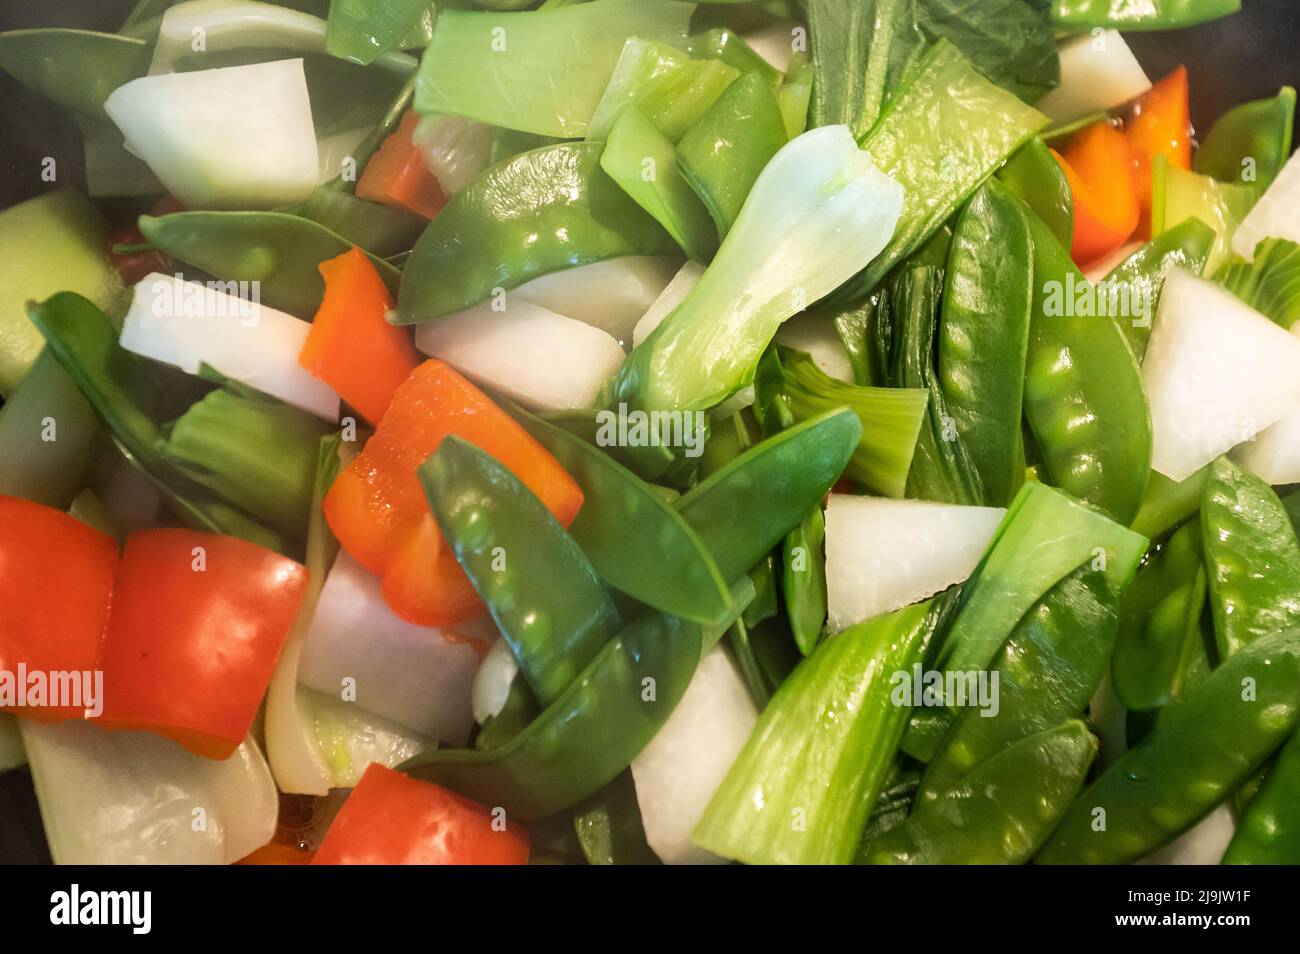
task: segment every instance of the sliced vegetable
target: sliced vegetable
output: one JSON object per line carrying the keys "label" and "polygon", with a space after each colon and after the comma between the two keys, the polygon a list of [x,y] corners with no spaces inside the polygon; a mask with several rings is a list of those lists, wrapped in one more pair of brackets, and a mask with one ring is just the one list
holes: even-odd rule
{"label": "sliced vegetable", "polygon": [[1150,231],[1157,236],[1166,230],[1194,217],[1211,226],[1217,234],[1205,267],[1206,274],[1214,274],[1227,258],[1235,240],[1236,231],[1255,201],[1255,193],[1252,188],[1239,184],[1218,182],[1208,177],[1170,166],[1163,156],[1157,156],[1153,165],[1153,194]]}
{"label": "sliced vegetable", "polygon": [[1188,170],[1192,164],[1192,128],[1190,116],[1187,67],[1180,65],[1135,101],[1124,123],[1124,136],[1130,147],[1136,166],[1136,187],[1143,220],[1149,222],[1153,199],[1152,168],[1157,156],[1162,156],[1169,168]]}
{"label": "sliced vegetable", "polygon": [[432,115],[421,118],[411,137],[413,143],[421,153],[442,194],[447,197],[453,196],[470,184],[477,175],[492,164],[492,150],[497,131],[491,126],[461,117]]}
{"label": "sliced vegetable", "polygon": [[1261,240],[1271,237],[1300,242],[1300,216],[1296,213],[1300,205],[1300,157],[1293,155],[1282,168],[1273,182],[1242,221],[1232,236],[1232,250],[1249,262]]}
{"label": "sliced vegetable", "polygon": [[1106,122],[1088,127],[1071,137],[1059,158],[1071,187],[1074,213],[1074,227],[1071,256],[1077,264],[1084,265],[1108,254],[1123,244],[1138,226],[1140,211],[1138,182],[1134,177],[1135,156],[1123,134]]}
{"label": "sliced vegetable", "polygon": [[363,0],[330,0],[325,50],[329,53],[366,66],[386,52],[404,46],[403,41],[428,10],[428,0],[398,0],[377,4]]}
{"label": "sliced vegetable", "polygon": [[[427,223],[424,219],[412,213],[361,199],[343,189],[322,185],[316,187],[305,202],[285,210],[318,223],[330,231],[377,256],[395,256],[410,250]],[[146,273],[158,268],[144,268]]]}
{"label": "sliced vegetable", "polygon": [[[143,39],[123,35],[57,28],[6,30],[0,37],[0,67],[28,87],[48,97],[56,104],[83,118],[103,122],[109,120],[102,106],[113,90],[144,73],[149,63],[150,47]],[[75,80],[67,74],[70,69],[78,71]]]}
{"label": "sliced vegetable", "polygon": [[1072,243],[1074,228],[1073,200],[1071,186],[1060,163],[1041,137],[1034,137],[1017,150],[995,176],[1011,193],[1025,202],[1030,208],[1051,230],[1053,234],[1062,245],[1067,246]]}
{"label": "sliced vegetable", "polygon": [[1300,783],[1300,735],[1293,735],[1279,753],[1262,786],[1242,817],[1237,831],[1222,858],[1222,864],[1295,864],[1300,857],[1300,821],[1297,817],[1297,802],[1295,794]]}
{"label": "sliced vegetable", "polygon": [[1261,193],[1267,190],[1289,157],[1291,150],[1295,113],[1296,93],[1294,88],[1287,86],[1281,89],[1276,97],[1244,103],[1229,110],[1218,119],[1197,150],[1193,165],[1196,171],[1226,182],[1252,184]]}
{"label": "sliced vegetable", "polygon": [[1213,276],[1214,280],[1225,287],[1244,302],[1284,328],[1291,329],[1300,319],[1300,243],[1281,239],[1264,239],[1254,251],[1253,259],[1250,263],[1237,259],[1229,262]]}
{"label": "sliced vegetable", "polygon": [[677,307],[687,296],[698,282],[704,273],[704,266],[697,262],[686,261],[638,320],[633,329],[632,342],[634,346],[640,346],[650,335]]}
{"label": "sliced vegetable", "polygon": [[407,211],[427,219],[433,219],[446,203],[447,199],[426,161],[424,153],[412,140],[419,118],[415,112],[408,111],[395,131],[387,137],[366,164],[356,187],[356,195],[360,198]]}
{"label": "sliced vegetable", "polygon": [[1151,82],[1119,32],[1113,29],[1103,31],[1072,38],[1060,45],[1060,85],[1038,100],[1037,107],[1057,126],[1096,112],[1109,110],[1133,99],[1149,89]]}

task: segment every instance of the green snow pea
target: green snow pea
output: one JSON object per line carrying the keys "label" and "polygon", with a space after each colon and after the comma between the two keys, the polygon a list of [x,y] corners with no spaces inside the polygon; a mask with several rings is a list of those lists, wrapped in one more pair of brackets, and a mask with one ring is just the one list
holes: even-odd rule
{"label": "green snow pea", "polygon": [[1028,861],[1046,840],[1081,788],[1098,751],[1098,742],[1084,722],[1076,719],[1024,738],[999,752],[931,801],[919,805],[905,822],[865,846],[858,860],[866,864],[1020,864]]}
{"label": "green snow pea", "polygon": [[[862,843],[864,847],[874,840],[906,821],[920,783],[921,773],[919,769],[908,764],[906,758],[899,758],[890,773],[878,798],[864,832]],[[859,848],[859,859],[864,853]]]}
{"label": "green snow pea", "polygon": [[725,237],[734,222],[751,188],[765,166],[787,141],[785,126],[777,97],[768,81],[757,72],[747,72],[731,84],[700,119],[686,131],[676,147],[677,162],[686,181],[698,196],[712,218],[719,238]]}
{"label": "green snow pea", "polygon": [[1023,380],[1028,342],[1033,282],[1029,227],[1021,207],[1007,191],[991,180],[978,191],[959,216],[947,262],[939,332],[938,377],[940,393],[970,461],[983,486],[982,500],[964,501],[1006,507],[1024,479],[1021,427]]}
{"label": "green snow pea", "polygon": [[[644,480],[659,480],[666,474],[677,460],[672,448],[664,444],[656,443],[645,446],[629,447],[617,444],[611,445],[602,438],[602,424],[597,411],[593,409],[567,411],[546,412],[539,415],[540,419],[577,437],[615,460]],[[494,394],[498,403],[508,404],[507,399]],[[708,453],[708,443],[705,444],[705,457]]]}
{"label": "green snow pea", "polygon": [[[142,215],[138,221],[139,230],[149,242],[180,260],[225,281],[259,281],[262,301],[307,320],[316,313],[324,293],[324,283],[318,268],[320,263],[348,251],[353,243],[312,220],[281,212],[253,211],[193,211],[157,216]],[[401,272],[374,254],[367,254],[390,290],[396,292]]]}
{"label": "green snow pea", "polygon": [[997,174],[996,178],[1014,195],[1021,199],[1048,227],[1063,247],[1070,248],[1073,236],[1073,201],[1071,189],[1064,172],[1041,137],[1034,137],[1017,150]]}
{"label": "green snow pea", "polygon": [[827,615],[828,600],[824,553],[825,523],[823,511],[818,506],[808,512],[798,526],[788,534],[782,544],[781,589],[788,620],[796,646],[804,656],[810,655],[820,639]]}
{"label": "green snow pea", "polygon": [[667,254],[676,246],[660,225],[620,189],[599,166],[604,142],[570,142],[530,151],[486,170],[450,201],[422,234],[404,270],[395,321],[404,324],[430,319],[468,307],[489,297],[495,288],[510,289],[538,275],[619,256]]}
{"label": "green snow pea", "polygon": [[1233,108],[1219,118],[1196,150],[1193,166],[1195,171],[1223,181],[1251,185],[1260,193],[1266,190],[1290,156],[1296,103],[1296,90],[1287,86],[1281,89],[1276,97],[1244,103]]}
{"label": "green snow pea", "polygon": [[660,861],[647,844],[636,795],[634,780],[630,771],[624,771],[599,791],[574,808],[573,815],[574,828],[583,853],[589,864],[618,865],[658,865]]}
{"label": "green snow pea", "polygon": [[637,204],[662,225],[688,257],[706,264],[718,249],[718,233],[704,204],[678,168],[677,154],[673,144],[636,105],[625,106],[609,132],[600,160],[601,167]]}
{"label": "green snow pea", "polygon": [[1186,27],[1216,19],[1237,12],[1241,5],[1241,0],[1053,0],[1051,8],[1052,22],[1060,27],[1074,29],[1078,28],[1111,27],[1127,31],[1164,30]]}
{"label": "green snow pea", "polygon": [[607,590],[576,542],[543,505],[506,467],[473,445],[452,435],[419,467],[419,476],[432,512],[461,565],[489,609],[539,701],[545,706],[556,699],[618,629],[620,617]]}
{"label": "green snow pea", "polygon": [[411,249],[427,223],[425,219],[410,213],[358,198],[341,189],[318,185],[306,200],[298,205],[280,210],[317,222],[340,237],[379,257],[386,258]]}
{"label": "green snow pea", "polygon": [[104,313],[89,300],[70,292],[62,292],[28,309],[30,318],[46,339],[48,348],[80,389],[124,456],[152,482],[187,524],[243,538],[283,553],[287,545],[278,534],[181,472],[163,453],[162,427],[157,418],[161,391],[148,362],[118,346],[116,329]]}
{"label": "green snow pea", "polygon": [[1300,864],[1300,733],[1295,733],[1281,750],[1258,791],[1248,806],[1222,859],[1222,864],[1258,864],[1291,865]]}
{"label": "green snow pea", "polygon": [[1160,537],[1199,510],[1210,467],[1207,465],[1182,481],[1176,482],[1155,471],[1151,472],[1150,480],[1144,493],[1139,511],[1130,526],[1133,530],[1153,540]]}
{"label": "green snow pea", "polygon": [[0,67],[24,84],[80,117],[103,123],[110,122],[102,104],[112,91],[130,80],[145,74],[150,62],[151,44],[132,37],[81,30],[51,28],[18,30],[0,33]]}
{"label": "green snow pea", "polygon": [[713,554],[723,579],[734,581],[763,559],[817,504],[843,472],[861,433],[861,424],[851,410],[840,408],[812,418],[757,444],[686,493],[676,503],[679,512]]}
{"label": "green snow pea", "polygon": [[1215,239],[1215,231],[1193,216],[1154,237],[1106,275],[1104,281],[1116,301],[1121,301],[1126,288],[1130,303],[1144,303],[1142,315],[1119,318],[1118,323],[1140,366],[1143,359],[1166,275],[1171,268],[1180,267],[1199,275],[1207,262]]}
{"label": "green snow pea", "polygon": [[350,193],[354,192],[359,178],[369,160],[380,147],[385,139],[396,130],[410,105],[414,94],[414,80],[412,76],[397,92],[371,131],[349,154],[352,161],[350,169],[345,165],[337,176],[323,184],[322,188]]}
{"label": "green snow pea", "polygon": [[[585,501],[569,530],[598,574],[609,584],[653,608],[702,623],[717,622],[728,610],[729,590],[711,554],[681,515],[639,478],[596,447],[560,427],[537,418],[509,403],[506,408],[560,463],[582,489]],[[646,561],[647,548],[652,548],[657,559]]]}
{"label": "green snow pea", "polygon": [[1162,715],[1148,735],[1110,767],[1077,798],[1037,859],[1041,863],[1091,864],[1124,863],[1144,856],[1183,832],[1230,795],[1291,735],[1300,716],[1300,630],[1286,630],[1262,637],[1222,663],[1194,693]]}
{"label": "green snow pea", "polygon": [[1283,505],[1266,482],[1223,456],[1212,464],[1201,507],[1205,561],[1217,643],[1221,656],[1228,657],[1263,635],[1300,622],[1300,544]]}
{"label": "green snow pea", "polygon": [[543,818],[581,802],[616,778],[662,727],[688,686],[701,654],[701,626],[662,613],[650,612],[630,623],[602,648],[582,672],[536,719],[504,745],[487,750],[444,749],[422,753],[398,766],[402,772],[449,787],[484,804],[504,807],[510,815],[524,821]]}
{"label": "green snow pea", "polygon": [[399,47],[430,9],[430,0],[330,0],[324,49],[330,54],[363,65],[370,64],[382,54]]}
{"label": "green snow pea", "polygon": [[1203,565],[1200,520],[1194,518],[1173,534],[1165,545],[1139,570],[1121,602],[1119,633],[1112,662],[1112,686],[1128,710],[1142,712],[1159,708],[1180,694],[1189,654],[1196,648],[1201,638],[1200,620],[1206,594],[1206,577]]}
{"label": "green snow pea", "polygon": [[1104,675],[1115,642],[1119,593],[1105,571],[1084,565],[1056,584],[1017,624],[993,664],[992,671],[998,674],[997,710],[972,706],[961,709],[950,735],[928,766],[918,794],[918,804],[934,801],[972,772],[1020,740],[1080,716]]}
{"label": "green snow pea", "polygon": [[1152,444],[1150,416],[1137,362],[1116,321],[1109,317],[1062,313],[1076,310],[1063,301],[1070,280],[1077,289],[1085,280],[1064,249],[1041,219],[1025,209],[1031,231],[1034,262],[1034,297],[1025,380],[1024,410],[1051,481],[1073,495],[1103,510],[1121,523],[1129,523],[1137,513],[1149,477]]}

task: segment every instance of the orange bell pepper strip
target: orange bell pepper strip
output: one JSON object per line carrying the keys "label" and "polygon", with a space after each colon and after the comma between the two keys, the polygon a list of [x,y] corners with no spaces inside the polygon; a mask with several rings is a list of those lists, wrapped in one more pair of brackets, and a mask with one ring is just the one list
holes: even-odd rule
{"label": "orange bell pepper strip", "polygon": [[395,131],[387,137],[367,163],[356,188],[357,197],[414,213],[427,219],[433,219],[448,200],[434,175],[427,166],[423,153],[414,145],[413,136],[420,117],[409,109]]}
{"label": "orange bell pepper strip", "polygon": [[[0,707],[44,722],[84,717],[86,706],[54,706],[48,690],[40,700],[27,692],[37,684],[24,679],[22,706],[18,706],[20,665],[29,673],[42,673],[47,690],[53,687],[50,674],[87,673],[95,670],[106,623],[118,553],[117,541],[59,510],[16,497],[0,496],[0,678],[14,680],[0,692]],[[97,705],[104,700],[86,699],[84,683],[81,700],[65,700]]]}
{"label": "orange bell pepper strip", "polygon": [[507,821],[499,822],[489,808],[435,784],[416,779],[373,762],[339,811],[314,858],[313,865],[526,865],[530,849],[530,837],[523,828]]}
{"label": "orange bell pepper strip", "polygon": [[129,536],[119,563],[108,625],[98,663],[104,674],[105,701],[100,723],[107,728],[143,729],[172,739],[194,753],[213,759],[227,759],[247,736],[284,643],[307,590],[308,575],[304,566],[258,545],[233,537],[185,528],[138,531]]}
{"label": "orange bell pepper strip", "polygon": [[1141,213],[1140,238],[1149,237],[1152,200],[1152,167],[1157,156],[1163,155],[1171,166],[1183,169],[1191,169],[1193,131],[1190,118],[1188,73],[1185,66],[1179,66],[1135,101],[1124,125],[1124,133],[1132,152],[1136,167],[1138,196]]}
{"label": "orange bell pepper strip", "polygon": [[382,417],[396,388],[408,377],[420,361],[407,329],[389,324],[383,315],[395,305],[371,260],[355,246],[346,253],[318,265],[325,282],[324,296],[298,358],[302,367],[326,383],[373,425]]}
{"label": "orange bell pepper strip", "polygon": [[441,535],[418,480],[417,469],[450,433],[469,441],[498,459],[536,495],[563,526],[569,526],[584,501],[581,490],[550,453],[498,406],[444,362],[434,359],[423,362],[396,391],[374,434],[356,458],[340,472],[322,503],[327,522],[343,548],[362,565],[382,577],[382,592],[390,608],[399,616],[422,626],[448,626],[483,614],[484,607]]}
{"label": "orange bell pepper strip", "polygon": [[1107,122],[1099,122],[1076,133],[1068,142],[1063,153],[1052,152],[1064,170],[1071,189],[1074,206],[1074,227],[1071,255],[1076,264],[1083,266],[1109,253],[1124,243],[1137,229],[1140,212],[1137,193],[1136,173],[1131,150],[1123,134]]}

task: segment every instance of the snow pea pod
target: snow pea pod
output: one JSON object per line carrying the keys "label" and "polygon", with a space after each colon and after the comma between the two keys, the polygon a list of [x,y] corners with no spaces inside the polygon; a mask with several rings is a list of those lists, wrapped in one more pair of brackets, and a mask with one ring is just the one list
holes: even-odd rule
{"label": "snow pea pod", "polygon": [[507,290],[542,274],[619,256],[667,254],[677,247],[662,227],[619,188],[600,167],[602,142],[568,142],[527,152],[486,170],[450,201],[421,236],[404,271],[394,321],[403,324],[426,320],[468,307],[489,297],[497,287]]}
{"label": "snow pea pod", "polygon": [[1202,561],[1201,529],[1199,519],[1194,519],[1174,533],[1164,547],[1139,570],[1121,603],[1119,633],[1112,662],[1112,684],[1118,697],[1129,710],[1142,712],[1159,708],[1179,695],[1189,653],[1201,638],[1200,619],[1206,592],[1206,577]]}
{"label": "snow pea pod", "polygon": [[1241,0],[1053,0],[1051,11],[1052,20],[1059,27],[1072,28],[1114,27],[1126,31],[1163,30],[1186,27],[1216,19],[1237,12],[1241,5]]}
{"label": "snow pea pod", "polygon": [[807,513],[799,525],[787,535],[782,544],[781,591],[794,642],[803,656],[810,655],[820,640],[827,615],[828,601],[824,553],[825,523],[823,511],[818,506]]}
{"label": "snow pea pod", "polygon": [[577,543],[533,494],[503,465],[470,443],[450,435],[419,469],[419,477],[433,515],[463,568],[487,606],[542,705],[553,702],[618,629],[619,616],[611,597]]}
{"label": "snow pea pod", "polygon": [[1004,507],[1018,490],[1024,476],[1021,430],[1023,381],[1028,341],[1033,278],[1029,228],[1022,208],[1006,190],[990,179],[960,213],[948,257],[940,323],[938,382],[944,403],[983,487],[982,500],[964,501]]}
{"label": "snow pea pod", "polygon": [[864,846],[858,863],[875,864],[1019,864],[1028,861],[1045,841],[1083,785],[1088,770],[1098,752],[1098,742],[1083,721],[1073,720],[1022,739],[1001,751],[932,801],[920,805],[904,823]]}
{"label": "snow pea pod", "polygon": [[1035,137],[1017,150],[997,174],[996,178],[1014,195],[1021,199],[1048,227],[1063,247],[1070,248],[1073,235],[1073,199],[1069,184],[1063,170],[1041,137]]}
{"label": "snow pea pod", "polygon": [[1132,254],[1105,276],[1106,295],[1115,295],[1118,302],[1125,294],[1140,314],[1123,317],[1118,322],[1140,365],[1143,359],[1165,277],[1171,268],[1180,267],[1199,275],[1207,262],[1215,239],[1214,230],[1193,216],[1161,233]]}
{"label": "snow pea pod", "polygon": [[1231,655],[1262,635],[1300,623],[1300,544],[1282,503],[1266,482],[1224,457],[1212,463],[1201,507],[1204,549],[1217,644],[1222,657]]}
{"label": "snow pea pod", "polygon": [[1153,540],[1159,538],[1199,510],[1209,469],[1207,465],[1182,481],[1176,482],[1153,470],[1138,513],[1130,525],[1133,530]]}
{"label": "snow pea pod", "polygon": [[[594,446],[563,429],[507,403],[507,410],[553,455],[582,488],[585,503],[568,529],[599,575],[611,585],[656,609],[702,623],[715,622],[728,611],[729,590],[711,554],[681,515],[638,477]],[[648,545],[657,556],[652,562],[646,559]]]}
{"label": "snow pea pod", "polygon": [[82,30],[50,28],[7,31],[0,34],[0,68],[8,72],[25,85],[81,117],[103,123],[110,122],[102,104],[112,91],[132,79],[144,75],[149,65],[151,46],[142,39]]}
{"label": "snow pea pod", "polygon": [[387,258],[411,249],[427,222],[422,218],[404,211],[361,199],[344,190],[327,186],[317,186],[306,200],[298,205],[280,210],[312,220],[346,240],[377,256]]}
{"label": "snow pea pod", "polygon": [[574,828],[583,853],[589,864],[618,865],[658,865],[660,861],[647,844],[631,772],[625,770],[606,786],[576,807],[573,812]]}
{"label": "snow pea pod", "polygon": [[1116,636],[1119,593],[1105,571],[1084,565],[1056,584],[1015,627],[991,668],[999,675],[996,713],[973,706],[962,709],[946,742],[929,764],[918,794],[919,804],[943,799],[944,793],[1014,743],[1081,715],[1106,670]]}
{"label": "snow pea pod", "polygon": [[1032,239],[1034,262],[1034,297],[1025,380],[1024,409],[1052,483],[1104,511],[1126,525],[1138,511],[1150,470],[1152,438],[1150,415],[1137,363],[1114,318],[1075,314],[1064,292],[1070,282],[1077,288],[1085,281],[1063,246],[1040,219],[1026,208]]}
{"label": "snow pea pod", "polygon": [[[351,249],[352,243],[312,220],[281,212],[251,211],[193,211],[157,216],[141,215],[137,227],[149,242],[180,260],[225,281],[259,281],[262,301],[307,320],[316,312],[325,291],[318,265]],[[366,253],[390,290],[396,291],[401,275],[394,266],[372,254]]]}
{"label": "snow pea pod", "polygon": [[[568,432],[592,446],[596,447],[644,480],[652,481],[661,479],[677,461],[672,448],[662,443],[638,446],[611,445],[602,438],[603,426],[598,411],[591,409],[547,412],[540,415],[540,419]],[[498,403],[507,404],[506,400],[495,394]],[[708,443],[704,454],[708,454]]]}
{"label": "snow pea pod", "polygon": [[419,754],[398,768],[416,777],[443,784],[488,806],[500,806],[520,820],[541,819],[581,802],[614,779],[658,732],[687,688],[701,654],[701,629],[698,624],[653,611],[631,622],[602,648],[577,678],[528,727],[501,746],[485,751],[445,749]]}
{"label": "snow pea pod", "polygon": [[1264,636],[1222,663],[1196,691],[1164,714],[1138,744],[1118,760],[1076,799],[1037,860],[1042,863],[1091,864],[1122,863],[1149,854],[1195,823],[1229,796],[1291,735],[1300,716],[1300,630],[1287,630]]}
{"label": "snow pea pod", "polygon": [[1296,91],[1290,86],[1281,89],[1276,97],[1244,103],[1232,108],[1217,120],[1196,151],[1193,166],[1195,171],[1223,181],[1251,185],[1260,193],[1266,190],[1290,156],[1295,113]]}
{"label": "snow pea pod", "polygon": [[1222,864],[1300,864],[1300,733],[1295,733],[1281,750],[1258,792],[1250,802],[1222,859]]}

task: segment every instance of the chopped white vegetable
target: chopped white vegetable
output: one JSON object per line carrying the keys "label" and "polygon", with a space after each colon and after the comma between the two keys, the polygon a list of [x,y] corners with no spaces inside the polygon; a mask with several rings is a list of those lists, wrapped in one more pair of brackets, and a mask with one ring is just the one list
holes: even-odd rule
{"label": "chopped white vegetable", "polygon": [[916,500],[898,500],[867,496],[830,494],[826,510],[826,564],[829,628],[834,632],[930,596],[968,578],[982,556],[1006,511],[1002,508],[967,506]]}
{"label": "chopped white vegetable", "polygon": [[1219,864],[1235,832],[1235,820],[1230,806],[1226,803],[1220,805],[1198,823],[1161,849],[1135,863],[1144,865],[1215,865]]}
{"label": "chopped white vegetable", "polygon": [[246,739],[229,759],[218,761],[192,754],[173,741],[142,731],[106,731],[89,721],[70,720],[49,725],[25,718],[20,723],[51,855],[56,864],[231,864],[269,842],[274,835],[279,807],[278,794],[265,760],[254,741]]}
{"label": "chopped white vegetable", "polygon": [[502,711],[507,700],[511,686],[518,672],[518,664],[507,642],[503,639],[497,639],[487,652],[477,673],[473,684],[471,697],[474,720],[481,725]]}
{"label": "chopped white vegetable", "polygon": [[1218,285],[1180,269],[1172,269],[1167,276],[1142,369],[1153,429],[1153,469],[1178,482],[1244,440],[1257,437],[1263,430],[1300,407],[1300,341]]}
{"label": "chopped white vegetable", "polygon": [[343,552],[339,554],[326,580],[300,654],[298,673],[300,683],[337,699],[357,705],[424,734],[455,745],[465,744],[472,726],[471,688],[481,657],[473,646],[440,629],[414,625],[394,615],[384,600],[379,579]]}
{"label": "chopped white vegetable", "polygon": [[707,805],[754,729],[759,714],[736,666],[724,648],[716,645],[701,661],[683,697],[659,732],[632,762],[631,769],[648,845],[667,864],[726,863],[723,859],[695,845],[691,836]]}
{"label": "chopped white vegetable", "polygon": [[369,765],[376,763],[392,768],[422,752],[437,748],[437,741],[391,720],[385,719],[354,703],[345,702],[336,695],[329,695],[299,686],[298,691],[304,705],[308,706],[313,718],[315,734],[321,752],[326,758],[331,777],[331,788],[350,788],[355,786]]}
{"label": "chopped white vegetable", "polygon": [[634,327],[670,283],[677,272],[679,259],[659,256],[624,256],[543,275],[528,282],[507,293],[508,297],[527,301],[562,315],[584,322],[609,333],[623,346],[630,345]]}
{"label": "chopped white vegetable", "polygon": [[1232,250],[1248,261],[1253,261],[1256,245],[1265,238],[1281,238],[1300,242],[1300,153],[1293,155],[1238,227],[1232,239]]}
{"label": "chopped white vegetable", "polygon": [[603,384],[616,372],[626,356],[616,340],[605,331],[526,301],[508,301],[502,311],[473,309],[425,322],[416,327],[416,346],[422,353],[443,359],[469,377],[498,390],[529,408],[543,410],[585,409],[594,405]]}
{"label": "chopped white vegetable", "polygon": [[754,31],[744,34],[743,38],[755,52],[769,64],[781,73],[787,73],[795,41],[795,29],[802,29],[806,38],[806,27],[792,20],[780,20]]}
{"label": "chopped white vegetable", "polygon": [[789,320],[781,326],[775,337],[778,344],[809,353],[818,368],[831,377],[847,383],[853,383],[853,369],[847,352],[830,315],[818,313],[805,313]]}
{"label": "chopped white vegetable", "polygon": [[632,337],[634,346],[639,346],[677,306],[681,303],[698,282],[704,273],[704,266],[694,261],[687,261],[676,274],[635,324]]}
{"label": "chopped white vegetable", "polygon": [[420,119],[412,137],[412,143],[423,153],[426,164],[435,177],[442,192],[449,197],[461,191],[480,172],[490,166],[490,157],[496,136],[496,129],[488,124],[457,116],[430,115]]}
{"label": "chopped white vegetable", "polygon": [[[1272,485],[1300,483],[1300,411],[1294,411],[1268,427],[1253,439],[1242,443],[1233,452],[1233,457],[1242,465]],[[1300,322],[1290,328],[1291,335],[1300,337]],[[1300,367],[1291,373],[1300,373]]]}
{"label": "chopped white vegetable", "polygon": [[320,179],[317,146],[302,59],[289,60],[137,78],[116,89],[103,104],[106,111],[125,136],[130,150],[142,158],[163,184],[188,208],[266,208],[303,201]]}
{"label": "chopped white vegetable", "polygon": [[225,289],[244,291],[234,282],[201,284],[154,272],[136,284],[132,302],[124,322],[119,343],[127,350],[176,367],[195,375],[204,363],[233,379],[332,422],[339,418],[339,398],[334,390],[302,368],[297,359],[310,330],[309,323],[240,295],[230,295]]}
{"label": "chopped white vegetable", "polygon": [[1097,111],[1108,110],[1125,103],[1145,92],[1151,87],[1151,82],[1119,32],[1112,29],[1093,34],[1082,35],[1062,44],[1059,49],[1060,69],[1060,84],[1040,99],[1034,106],[1056,124],[1066,123]]}

